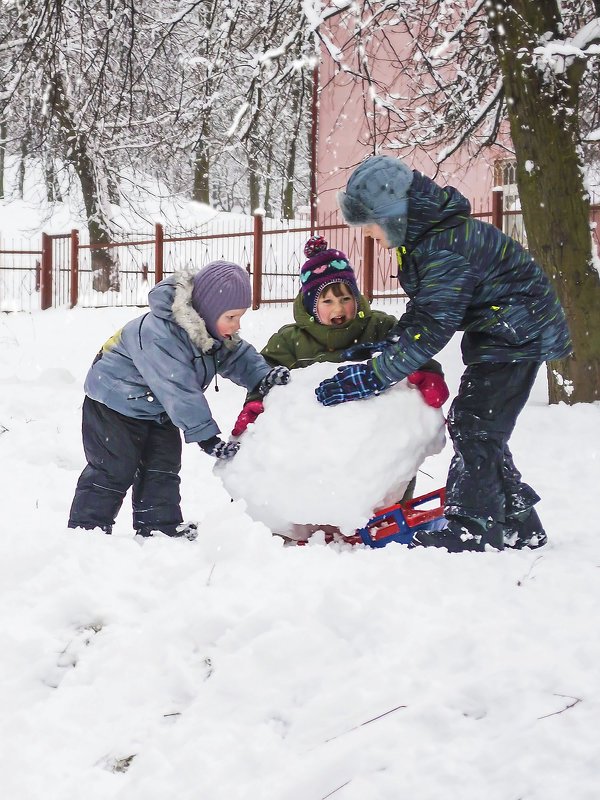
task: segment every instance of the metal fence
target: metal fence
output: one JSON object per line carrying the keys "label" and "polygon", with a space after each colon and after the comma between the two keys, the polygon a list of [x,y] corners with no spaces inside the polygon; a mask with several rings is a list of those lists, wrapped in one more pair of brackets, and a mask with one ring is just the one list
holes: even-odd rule
{"label": "metal fence", "polygon": [[[78,230],[58,235],[41,234],[40,249],[16,247],[16,242],[0,241],[0,311],[27,311],[65,306],[73,307],[142,306],[146,304],[149,289],[167,275],[182,269],[197,269],[214,259],[223,259],[243,265],[252,277],[254,309],[269,303],[289,303],[299,291],[298,273],[305,260],[303,248],[307,238],[314,232],[324,235],[330,245],[346,253],[356,272],[359,285],[369,299],[394,299],[403,296],[396,278],[397,268],[393,251],[381,248],[371,239],[362,237],[360,228],[349,228],[336,213],[319,216],[313,230],[307,221],[276,221],[257,215],[252,219],[221,217],[193,232],[166,230],[158,224],[150,235],[131,233],[103,247],[110,250],[118,277],[118,289],[102,292],[94,290],[94,273],[90,264],[93,246]],[[501,192],[493,192],[491,209],[475,212],[474,216],[491,222],[525,243],[521,214],[516,211],[503,211]],[[600,223],[600,206],[592,206],[592,221]],[[598,224],[594,234],[598,242]]]}

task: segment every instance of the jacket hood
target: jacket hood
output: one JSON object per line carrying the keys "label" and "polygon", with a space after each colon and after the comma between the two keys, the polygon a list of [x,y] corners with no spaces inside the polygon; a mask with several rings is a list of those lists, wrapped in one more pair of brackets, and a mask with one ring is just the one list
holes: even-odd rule
{"label": "jacket hood", "polygon": [[456,189],[451,186],[442,187],[415,169],[409,196],[409,205],[408,222],[405,242],[409,248],[419,242],[424,236],[463,224],[470,217],[471,207],[469,201]]}
{"label": "jacket hood", "polygon": [[182,271],[173,274],[159,283],[149,292],[148,301],[151,312],[157,317],[171,321],[180,326],[188,335],[193,344],[204,353],[210,352],[217,342],[209,333],[203,319],[194,309],[191,303],[193,286],[194,272]]}

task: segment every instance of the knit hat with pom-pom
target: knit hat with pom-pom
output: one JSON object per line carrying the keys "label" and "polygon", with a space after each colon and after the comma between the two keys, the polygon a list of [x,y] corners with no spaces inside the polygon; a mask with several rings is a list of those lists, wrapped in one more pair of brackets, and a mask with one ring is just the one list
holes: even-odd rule
{"label": "knit hat with pom-pom", "polygon": [[316,309],[319,298],[325,288],[334,283],[343,283],[347,285],[358,302],[360,295],[355,274],[345,254],[337,249],[329,249],[327,242],[322,236],[313,236],[307,242],[304,248],[304,253],[308,259],[302,267],[300,273],[300,282],[304,306],[309,314],[317,319]]}

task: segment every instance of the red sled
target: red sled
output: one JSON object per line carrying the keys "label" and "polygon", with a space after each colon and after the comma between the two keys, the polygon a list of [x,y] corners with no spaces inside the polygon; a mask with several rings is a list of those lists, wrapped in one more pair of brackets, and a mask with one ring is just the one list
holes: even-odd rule
{"label": "red sled", "polygon": [[[366,526],[358,530],[357,535],[362,543],[375,548],[384,547],[391,542],[395,542],[407,544],[411,542],[415,532],[421,530],[438,530],[445,527],[446,521],[444,515],[445,487],[418,497],[404,503],[399,503],[382,510],[368,522]],[[427,504],[431,507],[426,509],[418,508]]]}
{"label": "red sled", "polygon": [[[327,543],[342,541],[351,544],[363,544],[375,548],[384,547],[391,542],[407,544],[411,542],[415,532],[421,530],[438,530],[445,527],[446,521],[444,516],[445,488],[441,488],[403,503],[398,503],[380,510],[363,528],[358,529],[354,535],[347,536],[325,533],[325,539]],[[294,542],[300,545],[308,544],[306,540]],[[420,508],[427,505],[426,509]]]}

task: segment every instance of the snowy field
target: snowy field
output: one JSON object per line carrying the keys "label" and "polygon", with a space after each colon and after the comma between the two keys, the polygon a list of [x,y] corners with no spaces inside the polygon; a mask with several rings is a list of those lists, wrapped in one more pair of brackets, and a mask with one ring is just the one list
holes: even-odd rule
{"label": "snowy field", "polygon": [[[543,499],[539,507],[550,541],[541,551],[459,554],[392,545],[380,550],[312,542],[308,547],[286,547],[261,523],[250,520],[242,499],[233,503],[198,446],[184,446],[182,485],[184,518],[201,522],[198,541],[133,540],[127,500],[112,537],[67,530],[66,521],[76,479],[84,464],[80,436],[81,383],[100,344],[136,312],[128,309],[64,310],[0,315],[0,470],[1,474],[0,597],[0,766],[2,797],[15,800],[297,800],[598,800],[600,781],[597,735],[600,728],[600,527],[597,502],[600,479],[600,404],[550,407],[546,405],[545,374],[541,374],[511,442],[516,462]],[[244,316],[242,335],[258,347],[292,315],[290,308],[267,308]],[[209,388],[208,400],[223,431],[230,430],[245,393],[224,379],[217,394]],[[418,476],[418,494],[443,486],[450,453],[450,445],[427,460]],[[452,394],[456,390],[461,369],[456,339],[440,354]],[[339,502],[344,503],[344,475],[353,468],[341,458],[336,477]]]}

